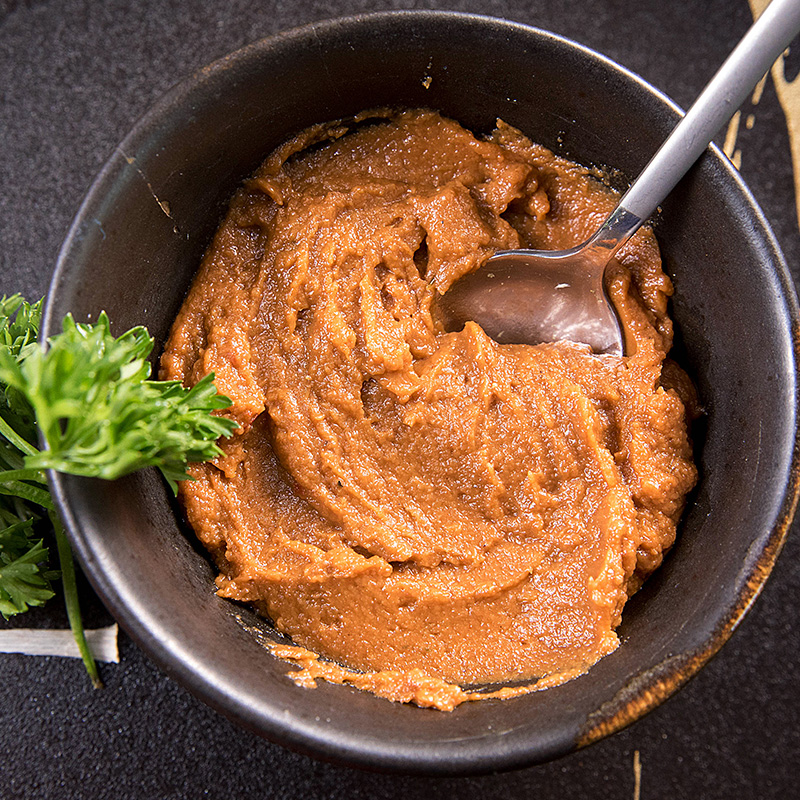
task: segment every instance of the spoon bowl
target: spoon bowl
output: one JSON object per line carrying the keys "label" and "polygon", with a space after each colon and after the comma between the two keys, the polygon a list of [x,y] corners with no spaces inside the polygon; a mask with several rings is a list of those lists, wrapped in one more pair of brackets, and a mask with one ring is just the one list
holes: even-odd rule
{"label": "spoon bowl", "polygon": [[618,319],[603,287],[604,263],[592,258],[592,253],[583,247],[565,251],[535,251],[525,250],[503,251],[490,258],[482,268],[463,277],[441,298],[438,307],[444,326],[450,330],[461,329],[469,320],[477,320],[486,333],[498,343],[535,343],[564,340],[588,344],[595,353],[623,355],[623,340]]}
{"label": "spoon bowl", "polygon": [[488,259],[483,266],[458,280],[438,301],[439,316],[448,330],[461,329],[468,320],[477,321],[488,335],[499,343],[538,343],[563,340],[586,344],[597,354],[624,355],[624,338],[618,318],[604,287],[605,268],[616,251],[640,226],[642,220],[620,205],[591,239],[584,244],[564,251],[515,250],[498,252]]}

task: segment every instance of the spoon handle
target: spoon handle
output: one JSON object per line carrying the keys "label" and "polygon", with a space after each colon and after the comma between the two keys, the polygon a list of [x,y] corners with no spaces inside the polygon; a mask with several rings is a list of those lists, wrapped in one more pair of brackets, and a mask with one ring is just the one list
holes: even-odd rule
{"label": "spoon handle", "polygon": [[627,212],[642,221],[649,217],[704,151],[718,130],[726,123],[778,57],[786,48],[800,29],[800,0],[773,0],[728,57],[710,82],[620,201],[621,211]]}

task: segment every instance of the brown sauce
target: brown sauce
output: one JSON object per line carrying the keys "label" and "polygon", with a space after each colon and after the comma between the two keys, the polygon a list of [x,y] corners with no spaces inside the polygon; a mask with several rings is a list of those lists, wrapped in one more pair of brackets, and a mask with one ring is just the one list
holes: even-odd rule
{"label": "brown sauce", "polygon": [[318,677],[355,685],[386,697],[446,709],[479,695],[462,686],[521,679],[544,679],[499,697],[558,683],[579,673],[616,648],[622,606],[671,547],[686,495],[696,481],[683,401],[660,373],[673,337],[666,304],[672,289],[651,230],[641,230],[609,269],[609,290],[624,323],[628,357],[599,357],[574,344],[498,346],[473,322],[455,334],[442,331],[431,308],[435,295],[497,250],[521,246],[562,250],[588,238],[615,205],[616,196],[582,167],[560,158],[502,122],[486,141],[432,112],[411,111],[310,129],[275,151],[235,196],[174,325],[162,361],[161,376],[191,384],[213,370],[218,389],[234,401],[228,413],[243,426],[214,464],[193,465],[180,493],[190,522],[218,565],[220,595],[253,604],[300,647],[274,649],[303,668],[297,679],[309,686]]}

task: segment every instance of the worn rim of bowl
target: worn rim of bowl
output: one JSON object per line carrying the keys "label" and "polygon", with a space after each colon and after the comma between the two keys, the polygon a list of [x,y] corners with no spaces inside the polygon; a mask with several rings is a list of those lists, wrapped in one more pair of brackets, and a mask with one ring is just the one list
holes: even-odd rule
{"label": "worn rim of bowl", "polygon": [[[138,645],[168,673],[206,703],[247,728],[280,743],[315,756],[374,769],[431,774],[476,774],[530,765],[568,753],[622,729],[661,703],[694,675],[724,644],[759,594],[785,541],[800,493],[800,438],[796,424],[792,459],[782,505],[765,544],[737,592],[738,601],[718,618],[717,627],[701,648],[678,655],[641,674],[587,718],[582,730],[563,732],[549,740],[513,749],[478,754],[471,752],[468,758],[442,758],[442,754],[426,749],[399,752],[379,746],[369,749],[362,740],[341,738],[331,741],[325,727],[298,729],[275,713],[269,720],[253,714],[236,696],[236,687],[215,682],[179,643],[163,641],[132,613],[118,592],[107,566],[100,563],[72,505],[66,478],[52,472],[49,477],[53,494],[75,550],[95,590]],[[75,241],[82,236],[82,224],[104,202],[119,153],[127,150],[156,126],[161,115],[199,90],[213,77],[256,53],[316,34],[321,30],[366,25],[372,21],[413,17],[419,21],[456,19],[513,29],[575,49],[600,68],[614,71],[658,99],[678,115],[683,112],[668,97],[634,73],[590,49],[568,39],[537,28],[490,17],[455,12],[405,11],[366,14],[309,24],[256,42],[220,59],[174,86],[140,119],[94,181],[78,213],[61,250],[48,295],[42,327],[42,340],[60,330],[57,297],[69,281],[69,252]],[[791,327],[796,412],[798,395],[796,377],[800,354],[800,324],[794,287],[774,236],[758,205],[738,173],[714,145],[711,150],[724,165],[766,237]]]}

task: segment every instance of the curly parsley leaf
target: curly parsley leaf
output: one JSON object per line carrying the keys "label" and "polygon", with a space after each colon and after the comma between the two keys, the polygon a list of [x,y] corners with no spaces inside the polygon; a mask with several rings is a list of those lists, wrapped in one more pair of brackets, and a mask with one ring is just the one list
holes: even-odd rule
{"label": "curly parsley leaf", "polygon": [[[18,295],[0,298],[0,357],[9,363],[17,365],[25,360],[37,345],[43,300],[31,305]],[[12,440],[8,445],[4,439],[0,439],[0,458],[8,465],[21,466],[21,457],[16,450],[29,454],[36,450],[37,434],[33,410],[24,395],[12,387],[0,381],[0,432]]]}
{"label": "curly parsley leaf", "polygon": [[209,461],[221,452],[215,442],[221,436],[228,436],[237,426],[234,421],[210,413],[230,406],[230,401],[217,393],[210,374],[189,390],[177,382],[149,381],[150,366],[146,359],[153,347],[153,340],[142,326],[133,329],[116,338],[111,334],[109,319],[103,312],[95,324],[79,324],[69,315],[64,319],[63,332],[50,338],[47,350],[36,344],[28,348],[24,359],[15,359],[0,349],[0,380],[28,400],[47,445],[46,450],[25,457],[25,467],[38,470],[54,469],[76,475],[113,479],[148,466],[158,466],[174,490],[177,481],[187,479],[186,462]]}
{"label": "curly parsley leaf", "polygon": [[55,595],[50,584],[59,574],[46,568],[49,554],[41,539],[36,539],[33,534],[32,521],[24,520],[11,525],[0,531],[0,614],[5,618],[27,611],[30,606],[40,606]]}

